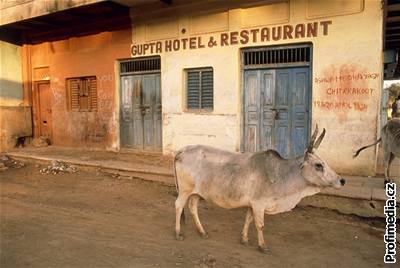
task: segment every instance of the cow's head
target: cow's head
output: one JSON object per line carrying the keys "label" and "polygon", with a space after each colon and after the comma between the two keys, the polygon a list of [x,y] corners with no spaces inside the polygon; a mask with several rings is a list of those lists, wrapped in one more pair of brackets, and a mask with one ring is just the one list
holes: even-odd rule
{"label": "cow's head", "polygon": [[322,158],[318,155],[317,150],[323,139],[327,130],[323,129],[322,133],[317,140],[318,132],[318,124],[313,134],[309,145],[305,153],[303,162],[301,165],[301,172],[302,176],[306,179],[308,183],[320,187],[330,187],[339,188],[345,184],[345,179],[340,176],[333,170],[329,166]]}

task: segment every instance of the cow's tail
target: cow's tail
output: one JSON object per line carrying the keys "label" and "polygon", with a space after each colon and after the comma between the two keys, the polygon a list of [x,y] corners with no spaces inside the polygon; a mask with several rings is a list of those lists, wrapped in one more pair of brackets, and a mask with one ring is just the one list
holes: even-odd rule
{"label": "cow's tail", "polygon": [[[175,155],[174,157],[173,164],[174,173],[175,185],[178,196],[179,196],[179,186],[177,176],[176,167],[176,163],[179,159],[179,156],[182,152],[180,149]],[[180,219],[181,223],[185,223],[185,213],[183,208],[181,215],[181,217]]]}
{"label": "cow's tail", "polygon": [[370,145],[369,145],[362,147],[356,151],[356,152],[353,156],[353,158],[357,157],[362,150],[363,152],[363,150],[373,146],[379,143],[380,141],[381,143],[381,138],[379,138],[376,142]]}

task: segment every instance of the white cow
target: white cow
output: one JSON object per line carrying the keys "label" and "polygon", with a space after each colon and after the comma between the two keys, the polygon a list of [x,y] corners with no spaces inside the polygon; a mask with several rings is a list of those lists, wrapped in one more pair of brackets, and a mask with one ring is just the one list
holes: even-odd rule
{"label": "white cow", "polygon": [[264,253],[268,252],[263,236],[264,214],[274,214],[291,210],[298,204],[303,197],[319,193],[323,187],[332,187],[339,188],[344,185],[345,180],[335,173],[317,153],[317,149],[325,134],[325,128],[317,141],[318,126],[317,126],[307,150],[303,156],[293,159],[284,159],[274,150],[261,151],[253,153],[233,153],[202,145],[188,146],[177,152],[174,159],[175,179],[178,195],[175,205],[176,209],[176,222],[175,231],[177,240],[184,240],[181,231],[181,219],[183,209],[188,199],[190,200],[188,205],[198,230],[202,237],[208,237],[199,219],[197,206],[200,197],[223,208],[235,208],[244,207],[248,208],[241,239],[244,244],[248,244],[248,230],[250,223],[254,220],[258,235],[258,246],[260,251]]}

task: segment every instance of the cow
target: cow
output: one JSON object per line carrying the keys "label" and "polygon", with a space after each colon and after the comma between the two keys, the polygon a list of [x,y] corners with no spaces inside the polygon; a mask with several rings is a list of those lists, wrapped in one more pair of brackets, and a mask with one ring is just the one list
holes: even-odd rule
{"label": "cow", "polygon": [[175,204],[176,215],[175,230],[175,236],[177,240],[185,239],[181,233],[181,222],[184,218],[183,209],[189,199],[188,206],[200,235],[206,239],[208,236],[199,219],[198,212],[198,201],[202,198],[223,208],[248,208],[241,236],[241,243],[248,244],[248,231],[250,223],[254,220],[258,236],[258,247],[261,252],[268,253],[270,248],[265,245],[263,234],[264,214],[274,214],[289,211],[295,207],[303,197],[316,194],[326,187],[339,188],[345,184],[345,179],[334,172],[322,158],[318,155],[317,150],[325,134],[325,128],[317,140],[318,125],[303,156],[291,159],[283,159],[276,150],[259,151],[252,153],[234,153],[202,145],[194,145],[185,147],[177,152],[174,158],[175,183],[178,194]]}
{"label": "cow", "polygon": [[384,164],[385,172],[384,170],[385,179],[384,184],[391,182],[389,172],[390,166],[392,162],[396,157],[400,158],[400,118],[393,118],[386,123],[383,127],[381,131],[381,137],[372,144],[362,147],[356,151],[356,152],[353,156],[353,158],[357,157],[361,151],[368,148],[377,145],[379,142],[382,145],[384,153]]}

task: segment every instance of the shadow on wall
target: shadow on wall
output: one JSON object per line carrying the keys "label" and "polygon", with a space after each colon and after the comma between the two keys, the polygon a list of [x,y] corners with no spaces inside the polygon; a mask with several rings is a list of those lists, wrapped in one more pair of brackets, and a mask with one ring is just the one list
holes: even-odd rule
{"label": "shadow on wall", "polygon": [[23,88],[22,83],[9,80],[5,79],[0,79],[0,99],[4,98],[6,99],[19,100],[21,103],[23,99]]}
{"label": "shadow on wall", "polygon": [[31,106],[22,106],[23,100],[22,84],[20,83],[4,79],[0,79],[0,151],[2,152],[14,147],[19,137],[32,136],[32,127]]}

